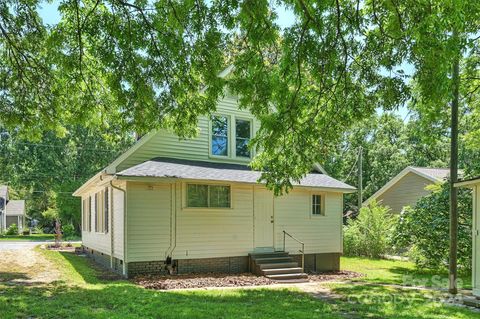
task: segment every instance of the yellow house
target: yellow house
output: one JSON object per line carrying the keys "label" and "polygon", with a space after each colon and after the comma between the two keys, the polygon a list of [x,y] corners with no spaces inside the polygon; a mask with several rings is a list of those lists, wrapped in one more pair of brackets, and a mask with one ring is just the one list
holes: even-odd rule
{"label": "yellow house", "polygon": [[261,174],[247,167],[254,154],[246,145],[259,128],[259,122],[246,110],[237,109],[237,97],[227,96],[218,103],[216,114],[211,117],[200,117],[198,124],[199,135],[194,139],[182,139],[167,130],[154,131],[145,136],[126,152],[80,187],[74,194],[82,199],[82,238],[85,251],[101,263],[126,276],[144,273],[159,273],[167,271],[179,273],[198,272],[255,272],[279,279],[297,278],[302,276],[304,270],[334,270],[339,268],[339,258],[342,252],[342,227],[343,193],[353,192],[355,188],[328,176],[318,164],[287,195],[276,197],[258,181]]}
{"label": "yellow house", "polygon": [[389,207],[393,213],[399,213],[407,206],[414,206],[419,199],[430,194],[430,191],[425,187],[431,184],[444,182],[449,177],[449,169],[443,168],[432,168],[408,166],[393,178],[363,203],[363,205],[368,205],[371,201],[375,200],[385,206]]}
{"label": "yellow house", "polygon": [[467,187],[472,188],[473,206],[472,204],[473,209],[472,234],[472,241],[473,239],[472,248],[473,250],[472,255],[472,279],[473,295],[480,297],[480,177],[462,181],[455,183],[455,187]]}

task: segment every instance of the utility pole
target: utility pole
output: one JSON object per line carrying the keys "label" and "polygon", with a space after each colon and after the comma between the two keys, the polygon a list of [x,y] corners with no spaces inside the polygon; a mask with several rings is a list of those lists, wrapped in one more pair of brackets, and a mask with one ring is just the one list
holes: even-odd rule
{"label": "utility pole", "polygon": [[[460,83],[459,74],[459,66],[460,52],[454,57],[452,72],[453,92],[451,106],[451,143],[450,166],[450,245],[449,268],[449,292],[452,294],[457,294],[457,287],[456,283],[457,277],[457,256],[458,234],[458,212],[457,197],[458,191],[454,185],[458,179],[458,119],[459,97],[459,87]],[[459,38],[458,33],[455,29],[453,32],[453,36],[457,41],[457,46]]]}
{"label": "utility pole", "polygon": [[358,184],[358,212],[361,209],[363,201],[363,172],[362,165],[363,150],[361,146],[359,147],[358,158]]}

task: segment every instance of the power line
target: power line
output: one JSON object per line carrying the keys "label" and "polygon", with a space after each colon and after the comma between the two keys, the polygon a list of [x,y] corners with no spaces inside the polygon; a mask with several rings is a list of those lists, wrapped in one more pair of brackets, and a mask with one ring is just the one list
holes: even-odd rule
{"label": "power line", "polygon": [[[10,141],[10,144],[31,146],[40,147],[63,148],[62,149],[66,148],[70,145],[61,145],[49,144],[41,143],[21,142],[16,142]],[[97,148],[93,148],[75,145],[75,148],[78,149],[88,151],[96,152],[113,153],[119,153],[123,151],[119,150],[108,150]]]}

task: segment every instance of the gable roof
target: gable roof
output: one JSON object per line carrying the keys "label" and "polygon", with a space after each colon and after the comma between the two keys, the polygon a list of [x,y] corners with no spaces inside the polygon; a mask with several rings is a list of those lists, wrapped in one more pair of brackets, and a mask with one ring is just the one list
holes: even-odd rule
{"label": "gable roof", "polygon": [[[422,177],[434,183],[442,182],[446,180],[449,176],[450,170],[446,168],[434,168],[418,167],[408,166],[398,174],[389,181],[374,194],[362,203],[365,205],[377,198],[388,190],[400,180],[408,174],[412,173]],[[460,169],[458,173],[463,173]]]}
{"label": "gable roof", "polygon": [[[201,180],[252,183],[256,184],[261,175],[261,172],[251,170],[248,166],[235,164],[228,164],[197,161],[158,157],[126,169],[116,174],[119,177],[150,177],[171,178]],[[315,173],[309,173],[297,185],[301,186],[337,189],[347,192],[355,191],[354,187],[337,180],[325,174]]]}
{"label": "gable roof", "polygon": [[8,188],[8,186],[4,185],[0,185],[0,197],[7,198]]}
{"label": "gable roof", "polygon": [[6,215],[24,215],[25,213],[25,200],[11,200],[7,203],[6,208]]}

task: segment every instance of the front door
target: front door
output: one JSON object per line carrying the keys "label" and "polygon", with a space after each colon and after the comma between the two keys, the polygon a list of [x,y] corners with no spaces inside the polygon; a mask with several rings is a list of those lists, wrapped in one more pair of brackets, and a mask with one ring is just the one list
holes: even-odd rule
{"label": "front door", "polygon": [[274,244],[274,226],[273,203],[273,192],[270,191],[263,187],[254,186],[254,245],[256,250],[264,250],[266,251],[273,250]]}

